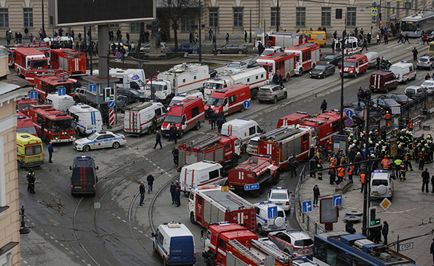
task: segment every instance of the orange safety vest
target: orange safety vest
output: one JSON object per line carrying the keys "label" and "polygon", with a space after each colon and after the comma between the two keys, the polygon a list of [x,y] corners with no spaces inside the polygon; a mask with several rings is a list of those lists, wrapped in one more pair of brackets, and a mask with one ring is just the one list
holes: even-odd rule
{"label": "orange safety vest", "polygon": [[339,167],[338,170],[338,175],[337,173],[338,177],[344,177],[345,175],[345,169],[343,167]]}
{"label": "orange safety vest", "polygon": [[390,163],[389,159],[385,159],[387,158],[383,159],[381,162],[381,166],[382,164],[383,169],[389,169],[390,167]]}
{"label": "orange safety vest", "polygon": [[354,166],[350,166],[348,169],[348,175],[352,175],[355,167]]}
{"label": "orange safety vest", "polygon": [[365,179],[366,175],[367,174],[364,173],[360,174],[360,176],[362,185],[363,184],[365,183]]}

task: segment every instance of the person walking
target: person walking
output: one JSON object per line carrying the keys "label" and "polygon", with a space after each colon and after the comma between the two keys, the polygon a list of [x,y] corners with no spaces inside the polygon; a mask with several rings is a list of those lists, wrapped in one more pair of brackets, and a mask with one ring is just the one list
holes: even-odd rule
{"label": "person walking", "polygon": [[361,189],[361,193],[363,193],[365,185],[366,180],[366,176],[365,172],[362,171],[360,174]]}
{"label": "person walking", "polygon": [[244,32],[244,42],[247,43],[247,40],[248,34],[246,30]]}
{"label": "person walking", "polygon": [[363,52],[364,48],[367,52],[368,50],[367,40],[366,39],[363,39],[362,51],[361,49],[362,53]]}
{"label": "person walking", "polygon": [[409,38],[408,34],[405,34],[404,39],[404,43],[407,42],[409,43],[407,44],[410,44],[409,39]]}
{"label": "person walking", "polygon": [[176,186],[174,182],[172,182],[170,188],[171,197],[172,201],[172,205],[176,203]]}
{"label": "person walking", "polygon": [[421,173],[422,181],[423,182],[422,185],[422,192],[424,192],[424,188],[425,188],[425,192],[428,193],[429,191],[428,187],[429,183],[429,180],[430,176],[428,171],[426,167],[425,170]]}
{"label": "person walking", "polygon": [[47,144],[47,148],[49,155],[49,163],[52,163],[52,157],[54,150],[52,142],[50,141],[48,145]]}
{"label": "person walking", "polygon": [[378,34],[377,32],[376,37],[377,45],[379,45],[381,40],[379,32]]}
{"label": "person walking", "polygon": [[412,51],[413,57],[413,61],[417,61],[418,51],[415,46]]}
{"label": "person walking", "polygon": [[179,207],[181,205],[180,201],[181,187],[178,181],[176,184],[175,197],[175,201],[177,206],[175,207]]}
{"label": "person walking", "polygon": [[148,189],[148,194],[152,192],[153,188],[153,184],[155,179],[154,178],[152,175],[153,174],[149,174],[147,177]]}
{"label": "person walking", "polygon": [[383,224],[381,232],[383,236],[384,241],[383,242],[386,246],[388,243],[388,238],[389,226],[387,221],[384,221]]}
{"label": "person walking", "polygon": [[159,130],[157,130],[155,137],[156,142],[155,143],[154,148],[155,150],[158,144],[160,147],[160,149],[162,149],[161,136],[162,138],[161,133],[161,131]]}
{"label": "person walking", "polygon": [[338,167],[337,172],[337,177],[338,181],[335,183],[339,184],[343,181],[345,174],[345,169],[342,165],[342,164]]}
{"label": "person walking", "polygon": [[229,42],[229,33],[226,33],[225,40],[226,40],[226,44],[230,43]]}
{"label": "person walking", "polygon": [[327,109],[327,105],[328,105],[326,100],[324,98],[323,100],[320,107],[322,112],[322,113],[326,113],[325,112]]}
{"label": "person walking", "polygon": [[169,132],[170,138],[170,140],[173,140],[176,145],[177,143],[177,129],[175,124],[173,122],[170,126]]}
{"label": "person walking", "polygon": [[313,192],[314,198],[313,203],[313,207],[318,207],[318,200],[320,195],[320,191],[318,186],[315,184],[313,188]]}
{"label": "person walking", "polygon": [[145,191],[145,187],[143,182],[140,182],[139,189],[140,197],[140,201],[139,206],[143,206]]}
{"label": "person walking", "polygon": [[179,150],[175,147],[172,151],[173,161],[176,167],[178,167],[179,163]]}
{"label": "person walking", "polygon": [[28,192],[32,194],[35,194],[35,183],[36,179],[34,171],[32,168],[30,168],[28,173],[27,176],[28,187],[27,188]]}

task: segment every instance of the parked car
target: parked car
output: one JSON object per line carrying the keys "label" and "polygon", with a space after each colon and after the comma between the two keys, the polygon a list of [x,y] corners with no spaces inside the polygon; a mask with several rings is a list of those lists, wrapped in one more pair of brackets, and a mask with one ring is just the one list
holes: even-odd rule
{"label": "parked car", "polygon": [[248,62],[240,61],[233,61],[235,62],[228,63],[226,66],[227,69],[234,70],[239,70],[246,69],[248,64],[246,63]]}
{"label": "parked car", "polygon": [[73,93],[74,94],[74,98],[75,102],[87,103],[86,102],[86,89],[82,88],[76,88]]}
{"label": "parked car", "polygon": [[378,98],[372,100],[372,106],[376,107],[374,106],[380,107],[386,111],[391,112],[392,108],[394,107],[398,107],[401,105],[394,100],[395,99],[387,98]]}
{"label": "parked car", "polygon": [[432,94],[434,93],[434,80],[425,80],[420,86],[426,89],[427,93],[431,95]]}
{"label": "parked car", "polygon": [[[263,201],[265,202],[260,202],[255,204],[256,216],[257,229],[260,235],[266,233],[264,232],[269,232],[279,230],[286,230],[286,224],[287,220],[286,215],[283,209],[275,204],[267,201]],[[276,212],[272,217],[269,216],[269,212],[270,208],[275,208]]]}
{"label": "parked car", "polygon": [[[141,46],[143,47],[140,47],[140,53],[150,53],[151,46],[150,43],[146,43]],[[168,46],[164,42],[160,42],[160,44],[159,49],[160,53],[167,53],[169,49],[168,50]]]}
{"label": "parked car", "polygon": [[340,63],[341,63],[342,59],[342,54],[340,53],[327,53],[322,56],[320,60],[321,62],[325,62],[333,65],[336,66]]}
{"label": "parked car", "polygon": [[409,97],[413,99],[421,97],[425,97],[427,94],[427,89],[420,86],[409,86],[404,90],[404,94]]}
{"label": "parked car", "polygon": [[102,131],[100,132],[96,132],[89,136],[78,140],[74,141],[74,149],[78,151],[82,151],[86,152],[92,150],[107,148],[112,148],[117,149],[122,146],[126,144],[127,142],[124,135],[115,133],[108,131]]}
{"label": "parked car", "polygon": [[281,187],[276,187],[271,189],[268,195],[268,201],[272,202],[281,207],[286,211],[290,211],[290,206],[291,208],[290,201],[290,194],[291,194],[288,189]]}
{"label": "parked car", "polygon": [[199,50],[193,44],[189,43],[181,43],[176,50],[176,48],[172,51],[176,52],[191,53],[197,52],[195,51]]}
{"label": "parked car", "polygon": [[433,57],[428,55],[424,55],[424,56],[419,57],[416,64],[416,68],[419,69],[427,69],[432,70],[434,63],[434,59]]}
{"label": "parked car", "polygon": [[143,92],[136,90],[132,89],[128,89],[118,88],[116,91],[118,95],[122,95],[127,97],[127,103],[130,104],[136,102],[145,102],[146,100],[146,98]]}
{"label": "parked car", "polygon": [[299,231],[278,231],[274,232],[270,232],[267,237],[280,248],[280,249],[294,257],[309,256],[313,256],[313,241],[306,232]]}
{"label": "parked car", "polygon": [[411,103],[413,100],[404,94],[393,93],[389,93],[389,94],[379,96],[379,98],[384,99],[389,98],[394,100],[398,103],[402,105],[405,105]]}
{"label": "parked car", "polygon": [[328,76],[333,75],[335,72],[335,65],[327,63],[320,63],[316,65],[315,66],[309,73],[311,78],[324,78]]}
{"label": "parked car", "polygon": [[96,195],[96,186],[98,179],[96,172],[99,168],[95,164],[95,162],[93,158],[89,156],[76,156],[73,161],[72,166],[70,166],[70,170],[72,171],[70,189],[73,196],[80,194],[81,195],[85,194]]}
{"label": "parked car", "polygon": [[266,85],[262,87],[260,87],[257,96],[257,98],[260,103],[266,101],[271,101],[276,104],[278,100],[287,98],[287,92],[286,87],[275,84],[271,84],[273,85]]}
{"label": "parked car", "polygon": [[235,53],[242,54],[246,54],[247,52],[247,48],[245,45],[241,44],[227,44],[225,45],[220,47],[216,49],[216,52],[219,54],[237,54]]}

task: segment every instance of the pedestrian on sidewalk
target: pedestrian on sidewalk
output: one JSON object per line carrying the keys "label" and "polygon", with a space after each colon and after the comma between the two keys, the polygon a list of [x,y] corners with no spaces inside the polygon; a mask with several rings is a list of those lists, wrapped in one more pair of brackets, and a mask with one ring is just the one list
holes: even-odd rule
{"label": "pedestrian on sidewalk", "polygon": [[367,40],[365,39],[363,39],[362,50],[361,51],[363,52],[364,48],[367,52],[368,51]]}
{"label": "pedestrian on sidewalk", "polygon": [[343,183],[343,180],[345,176],[345,169],[342,165],[342,164],[338,167],[337,172],[337,177],[338,181],[336,183],[339,185],[342,181]]}
{"label": "pedestrian on sidewalk", "polygon": [[309,169],[310,177],[311,177],[315,178],[316,168],[316,161],[315,157],[312,157],[309,161]]}
{"label": "pedestrian on sidewalk", "polygon": [[139,205],[142,206],[143,206],[145,191],[145,187],[143,182],[140,182],[139,189],[140,197],[140,201]]}
{"label": "pedestrian on sidewalk", "polygon": [[318,186],[317,185],[316,183],[313,188],[313,194],[314,198],[313,203],[313,207],[318,207],[318,199],[320,195],[320,191]]}
{"label": "pedestrian on sidewalk", "polygon": [[382,169],[387,170],[391,169],[390,168],[390,159],[386,156],[384,156],[384,157],[381,161],[380,163],[382,167]]}
{"label": "pedestrian on sidewalk", "polygon": [[244,42],[247,43],[247,40],[248,34],[246,30],[244,32]]}
{"label": "pedestrian on sidewalk", "polygon": [[153,188],[153,183],[155,179],[154,178],[150,173],[147,177],[148,189],[148,194],[152,192]]}
{"label": "pedestrian on sidewalk", "polygon": [[230,43],[229,42],[229,33],[226,33],[225,40],[226,40],[226,44]]}
{"label": "pedestrian on sidewalk", "polygon": [[377,45],[379,45],[381,41],[380,35],[377,31],[376,37]]}
{"label": "pedestrian on sidewalk", "polygon": [[48,144],[47,148],[49,155],[49,163],[52,163],[52,157],[54,150],[53,145],[51,140]]}
{"label": "pedestrian on sidewalk", "polygon": [[170,190],[172,202],[172,205],[176,203],[176,195],[175,197],[176,191],[176,186],[174,182],[171,182]]}
{"label": "pedestrian on sidewalk", "polygon": [[417,61],[418,51],[415,46],[412,51],[413,57],[413,61]]}
{"label": "pedestrian on sidewalk", "polygon": [[350,221],[346,221],[345,227],[345,231],[349,233],[350,234],[355,234],[356,232],[356,230],[354,228],[353,223],[349,222]]}
{"label": "pedestrian on sidewalk", "polygon": [[175,147],[172,151],[173,161],[176,167],[178,168],[179,162],[179,150]]}
{"label": "pedestrian on sidewalk", "polygon": [[388,243],[388,238],[389,226],[387,221],[384,221],[383,224],[381,232],[383,236],[384,241],[383,242],[386,246]]}
{"label": "pedestrian on sidewalk", "polygon": [[157,130],[155,137],[156,142],[155,143],[154,148],[155,150],[158,144],[160,147],[160,149],[162,149],[161,136],[161,131],[159,130]]}
{"label": "pedestrian on sidewalk", "polygon": [[349,182],[352,183],[353,183],[353,176],[355,168],[355,166],[354,165],[350,165],[348,168],[347,173]]}
{"label": "pedestrian on sidewalk", "polygon": [[428,193],[429,191],[429,189],[428,188],[430,175],[426,167],[425,170],[421,173],[422,181],[423,182],[422,185],[422,192],[424,192],[424,188],[425,188],[425,192]]}
{"label": "pedestrian on sidewalk", "polygon": [[324,98],[323,100],[320,107],[322,112],[322,113],[326,113],[325,112],[327,109],[327,105],[328,105],[326,100]]}
{"label": "pedestrian on sidewalk", "polygon": [[335,158],[333,157],[332,157],[329,164],[329,181],[330,185],[333,185],[335,181],[336,175],[335,161],[334,163]]}
{"label": "pedestrian on sidewalk", "polygon": [[366,174],[363,170],[360,174],[361,190],[362,194],[363,193],[365,185],[366,179]]}
{"label": "pedestrian on sidewalk", "polygon": [[178,181],[176,184],[175,197],[176,207],[179,207],[181,205],[180,198],[181,191],[181,187]]}
{"label": "pedestrian on sidewalk", "polygon": [[323,167],[321,161],[322,160],[318,160],[317,162],[316,169],[316,174],[318,178],[318,180],[322,180],[323,171]]}
{"label": "pedestrian on sidewalk", "polygon": [[407,44],[410,44],[409,39],[409,38],[408,34],[405,34],[404,39],[404,43],[407,42],[409,43]]}
{"label": "pedestrian on sidewalk", "polygon": [[387,44],[388,44],[388,36],[389,38],[387,31],[384,36],[384,43]]}

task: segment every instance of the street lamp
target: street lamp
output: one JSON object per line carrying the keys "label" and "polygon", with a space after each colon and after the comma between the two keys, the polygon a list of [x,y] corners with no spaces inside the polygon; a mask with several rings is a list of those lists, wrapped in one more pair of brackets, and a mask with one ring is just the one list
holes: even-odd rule
{"label": "street lamp", "polygon": [[44,16],[45,18],[44,5],[44,0],[40,1],[42,2],[42,34],[45,35],[45,20]]}
{"label": "street lamp", "polygon": [[199,63],[202,63],[202,47],[201,32],[202,24],[201,20],[202,12],[202,5],[201,0],[199,0],[199,30],[198,28],[199,32]]}
{"label": "street lamp", "polygon": [[276,17],[276,32],[279,32],[280,22],[280,9],[279,0],[277,0],[277,4]]}
{"label": "street lamp", "polygon": [[345,48],[345,44],[346,30],[344,30],[342,35],[341,50],[342,59],[341,60],[341,81],[340,100],[340,134],[343,134],[344,125],[343,123],[344,95],[344,63],[345,51],[344,53]]}

